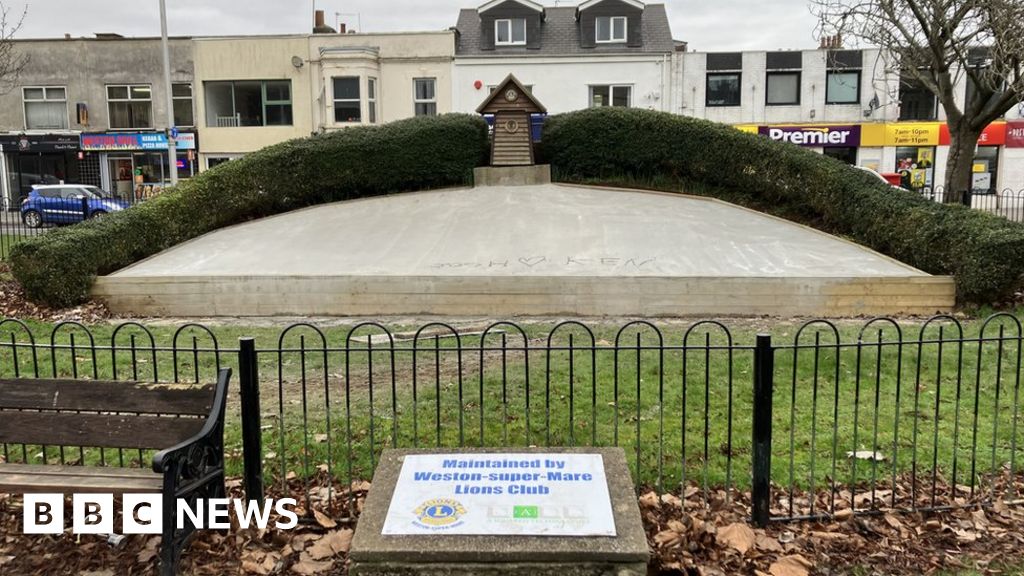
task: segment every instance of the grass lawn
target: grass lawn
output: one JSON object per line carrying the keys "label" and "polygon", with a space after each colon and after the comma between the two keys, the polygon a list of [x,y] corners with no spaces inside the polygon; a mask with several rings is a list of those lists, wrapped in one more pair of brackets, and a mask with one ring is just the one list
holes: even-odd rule
{"label": "grass lawn", "polygon": [[[684,482],[744,488],[750,485],[753,343],[758,332],[771,332],[776,347],[772,479],[779,486],[827,486],[831,479],[857,485],[874,478],[881,489],[894,472],[918,471],[922,490],[929,489],[933,471],[960,484],[1012,461],[1018,467],[1023,431],[1019,425],[1020,339],[1014,323],[1003,323],[1006,340],[958,345],[952,323],[933,324],[918,344],[920,322],[902,322],[904,344],[899,347],[894,327],[877,323],[863,334],[863,346],[856,346],[862,322],[838,322],[839,350],[831,327],[820,323],[804,329],[795,348],[800,322],[727,320],[736,349],[725,348],[730,335],[708,323],[692,329],[683,350],[684,335],[691,324],[657,321],[666,350],[659,351],[657,334],[641,324],[616,333],[624,323],[592,323],[593,337],[578,326],[562,326],[550,338],[552,352],[545,351],[553,323],[525,323],[523,333],[506,325],[488,334],[481,353],[481,335],[463,335],[461,350],[440,326],[427,327],[415,347],[408,326],[389,326],[399,340],[391,351],[386,340],[364,338],[381,329],[361,328],[344,351],[351,324],[292,329],[283,335],[281,327],[224,325],[211,328],[220,346],[203,330],[162,323],[148,324],[157,349],[154,353],[148,334],[135,327],[91,326],[95,356],[85,330],[72,325],[60,326],[53,338],[59,349],[38,349],[34,361],[28,348],[18,346],[15,360],[11,342],[28,342],[26,331],[11,323],[0,325],[0,377],[31,374],[154,380],[210,381],[217,364],[235,367],[239,336],[255,337],[259,353],[263,436],[267,479],[313,475],[321,465],[343,480],[369,478],[378,453],[386,446],[511,446],[618,445],[625,448],[637,482],[670,488]],[[241,473],[241,459],[236,370],[227,429],[231,473]],[[52,324],[28,323],[37,343],[50,345]],[[846,458],[847,451],[878,451],[885,459],[878,462]],[[977,339],[981,320],[964,320],[964,335]],[[984,337],[997,339],[1000,327],[991,323]],[[43,455],[39,448],[24,450],[30,461]],[[21,458],[21,447],[10,447],[9,459]],[[84,450],[86,460],[99,459],[98,450]],[[117,451],[105,451],[104,459],[117,461]]]}

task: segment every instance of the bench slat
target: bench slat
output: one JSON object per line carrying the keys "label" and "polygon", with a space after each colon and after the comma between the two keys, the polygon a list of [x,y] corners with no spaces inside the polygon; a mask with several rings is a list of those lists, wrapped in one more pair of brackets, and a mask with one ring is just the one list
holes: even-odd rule
{"label": "bench slat", "polygon": [[204,422],[202,418],[179,418],[139,415],[120,415],[0,411],[0,443],[64,446],[159,449],[167,448],[198,433]]}
{"label": "bench slat", "polygon": [[158,492],[162,489],[162,477],[150,470],[121,468],[106,468],[19,464],[0,464],[0,492],[7,492],[16,494],[45,492],[70,494],[75,492],[108,493],[117,494],[143,492],[147,493]]}
{"label": "bench slat", "polygon": [[160,384],[118,381],[48,379],[0,379],[0,409],[68,410],[83,411],[110,411],[144,413],[161,413],[205,416],[209,414],[213,398],[214,385]]}

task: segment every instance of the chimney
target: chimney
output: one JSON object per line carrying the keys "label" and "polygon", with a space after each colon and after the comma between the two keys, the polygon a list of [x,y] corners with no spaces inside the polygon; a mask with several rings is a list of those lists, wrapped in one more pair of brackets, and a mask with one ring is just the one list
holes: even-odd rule
{"label": "chimney", "polygon": [[315,16],[313,32],[314,34],[333,33],[336,31],[325,23],[324,10],[315,10]]}
{"label": "chimney", "polygon": [[338,33],[341,34],[346,34],[347,32],[347,24],[343,22],[339,24]]}

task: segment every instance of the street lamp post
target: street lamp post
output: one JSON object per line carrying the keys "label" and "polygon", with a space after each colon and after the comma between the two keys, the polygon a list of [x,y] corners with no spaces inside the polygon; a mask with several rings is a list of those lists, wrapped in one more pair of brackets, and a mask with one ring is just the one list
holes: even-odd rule
{"label": "street lamp post", "polygon": [[170,65],[169,46],[167,30],[166,7],[165,0],[160,0],[161,36],[163,58],[164,78],[166,93],[167,128],[168,154],[171,186],[177,185],[178,181],[176,134],[172,133],[174,126],[174,116]]}

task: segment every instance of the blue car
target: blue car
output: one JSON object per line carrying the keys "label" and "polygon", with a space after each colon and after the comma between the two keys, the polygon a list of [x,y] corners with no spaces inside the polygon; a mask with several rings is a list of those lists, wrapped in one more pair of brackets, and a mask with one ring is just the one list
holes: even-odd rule
{"label": "blue car", "polygon": [[27,198],[23,199],[20,211],[24,224],[31,228],[38,228],[47,223],[58,224],[72,224],[88,218],[94,218],[125,209],[130,205],[125,201],[109,197],[105,192],[93,186],[65,184],[61,185],[42,185],[34,186]]}

